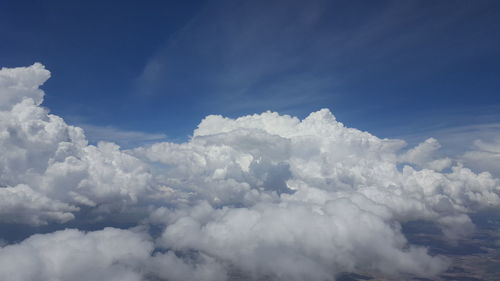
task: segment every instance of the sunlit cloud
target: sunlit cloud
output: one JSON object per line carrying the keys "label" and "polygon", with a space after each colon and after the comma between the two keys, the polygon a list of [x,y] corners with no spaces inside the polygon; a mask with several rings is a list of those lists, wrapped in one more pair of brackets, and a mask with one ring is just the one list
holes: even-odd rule
{"label": "sunlit cloud", "polygon": [[[369,133],[345,126],[327,108],[312,113],[303,119],[270,111],[233,119],[217,115],[206,116],[194,131],[190,141],[183,143],[158,142],[126,150],[111,142],[89,143],[83,129],[70,125],[41,106],[43,93],[38,87],[51,75],[40,63],[28,67],[0,70],[0,91],[7,99],[2,100],[0,115],[0,224],[16,223],[34,226],[66,223],[71,221],[102,222],[124,221],[136,226],[130,229],[107,228],[97,231],[67,230],[32,236],[17,244],[6,241],[0,251],[0,276],[2,280],[84,280],[95,279],[118,280],[146,280],[150,278],[173,280],[227,280],[235,271],[256,279],[269,277],[279,280],[330,280],[343,271],[369,271],[392,275],[410,273],[420,276],[433,276],[445,270],[449,264],[446,258],[429,254],[426,248],[409,244],[401,230],[401,224],[414,220],[433,221],[451,241],[466,235],[474,228],[469,215],[482,208],[500,206],[500,181],[488,173],[475,173],[453,158],[442,157],[439,153],[440,145],[436,139],[429,139],[414,147],[408,147],[405,141],[397,139],[381,139]],[[111,129],[111,135],[154,141],[165,136],[125,132]],[[475,146],[483,153],[490,153],[489,161],[495,161],[499,145],[477,141]],[[463,159],[479,161],[473,152],[466,152]]]}

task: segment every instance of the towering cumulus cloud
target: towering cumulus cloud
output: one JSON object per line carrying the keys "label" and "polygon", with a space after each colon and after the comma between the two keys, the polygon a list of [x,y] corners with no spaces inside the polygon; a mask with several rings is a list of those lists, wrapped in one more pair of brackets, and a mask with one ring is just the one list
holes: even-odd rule
{"label": "towering cumulus cloud", "polygon": [[474,228],[469,215],[483,208],[500,206],[500,182],[488,173],[476,174],[456,160],[438,157],[439,143],[434,139],[429,139],[413,148],[407,148],[403,140],[381,139],[366,132],[345,127],[326,109],[312,113],[304,120],[271,112],[231,119],[220,116],[208,116],[199,124],[189,142],[179,144],[165,142],[123,151],[116,144],[105,142],[89,146],[82,129],[70,125],[41,106],[44,93],[39,88],[51,75],[40,63],[27,67],[0,70],[0,226],[24,225],[28,227],[78,225],[116,225],[119,221],[135,227],[127,229],[107,228],[95,231],[69,229],[34,235],[22,241],[7,241],[0,251],[0,280],[229,280],[238,278],[280,280],[333,280],[339,272],[373,272],[392,275],[411,273],[420,276],[431,276],[445,270],[448,264],[444,257],[430,255],[426,248],[410,245],[401,231],[402,223],[419,220],[435,222],[450,240],[465,235]]}

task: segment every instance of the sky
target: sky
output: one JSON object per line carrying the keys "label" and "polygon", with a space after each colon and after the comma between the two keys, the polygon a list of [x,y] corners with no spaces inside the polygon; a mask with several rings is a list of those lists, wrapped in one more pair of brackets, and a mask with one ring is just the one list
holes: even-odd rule
{"label": "sky", "polygon": [[[185,141],[202,118],[210,113],[233,117],[270,110],[302,117],[321,108],[328,108],[343,122],[382,137],[400,137],[412,142],[419,142],[444,130],[473,126],[498,125],[500,101],[498,77],[500,73],[500,4],[496,1],[312,1],[151,1],[145,3],[136,1],[2,1],[0,8],[0,65],[10,67],[31,65],[34,61],[45,64],[54,77],[43,86],[50,94],[43,104],[69,122],[84,127],[91,140],[108,139],[129,147],[163,138],[173,141]],[[135,141],[124,142],[122,137],[132,135]]]}
{"label": "sky", "polygon": [[[428,225],[444,246],[458,249],[478,235],[478,219],[500,223],[500,132],[498,90],[500,5],[492,1],[183,1],[136,2],[4,1],[0,2],[0,281],[74,280],[149,281],[229,281],[242,280],[333,281],[346,272],[382,277],[439,280],[450,269],[456,273],[458,266],[451,257],[410,239],[404,226],[416,222],[424,232]],[[500,244],[495,229],[490,229],[493,236],[482,235],[495,252]]]}

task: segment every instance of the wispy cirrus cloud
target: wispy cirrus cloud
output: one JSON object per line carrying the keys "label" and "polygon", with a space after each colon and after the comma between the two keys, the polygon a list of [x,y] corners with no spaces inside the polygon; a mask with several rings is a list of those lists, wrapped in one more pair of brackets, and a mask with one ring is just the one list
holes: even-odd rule
{"label": "wispy cirrus cloud", "polygon": [[[347,4],[343,1],[308,1],[307,6],[301,1],[277,1],[210,1],[187,25],[166,41],[165,45],[149,59],[136,82],[136,93],[143,96],[167,96],[174,99],[185,99],[205,110],[226,113],[262,111],[266,110],[315,109],[322,106],[361,106],[366,110],[372,110],[369,102],[360,104],[356,102],[361,98],[367,101],[383,100],[384,106],[391,106],[415,99],[414,106],[421,102],[415,97],[431,95],[427,89],[412,95],[402,92],[408,90],[408,85],[418,85],[420,81],[434,79],[451,65],[462,62],[495,45],[471,45],[458,35],[448,40],[442,36],[466,19],[488,8],[488,3],[482,2],[472,7],[463,3],[452,5],[444,3],[425,5],[418,1],[386,1],[377,5],[358,2],[359,6]],[[464,30],[463,38],[467,37],[482,26],[478,23]],[[430,49],[443,50],[438,57]]]}
{"label": "wispy cirrus cloud", "polygon": [[99,141],[104,141],[113,142],[120,145],[124,148],[128,148],[167,140],[167,135],[162,133],[149,133],[137,131],[128,130],[124,130],[110,126],[101,126],[86,124],[78,124],[85,132],[86,136],[91,143],[96,143]]}

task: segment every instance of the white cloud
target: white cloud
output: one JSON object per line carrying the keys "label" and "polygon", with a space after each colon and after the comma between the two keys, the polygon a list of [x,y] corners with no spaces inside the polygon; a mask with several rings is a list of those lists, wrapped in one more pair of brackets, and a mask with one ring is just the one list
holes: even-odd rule
{"label": "white cloud", "polygon": [[[170,223],[163,235],[161,242],[163,246],[179,250],[196,249],[230,263],[258,279],[267,276],[281,280],[330,280],[340,271],[353,271],[360,270],[393,274],[404,272],[414,273],[423,276],[429,276],[437,273],[446,268],[446,261],[438,257],[430,257],[423,248],[411,247],[405,250],[406,241],[399,231],[393,228],[390,223],[378,215],[365,210],[348,198],[340,198],[335,200],[330,200],[324,204],[314,204],[288,200],[284,200],[280,204],[260,203],[250,208],[226,208],[215,210],[207,204],[196,208],[187,215],[183,214]],[[203,208],[203,213],[199,212],[199,208]]]}
{"label": "white cloud", "polygon": [[474,141],[474,145],[472,149],[464,153],[461,159],[465,164],[479,171],[486,171],[490,172],[497,177],[500,176],[500,137],[497,136],[495,139],[488,141],[477,139]]}
{"label": "white cloud", "polygon": [[[405,141],[394,139],[381,139],[369,133],[346,127],[327,109],[314,112],[304,119],[268,112],[233,119],[212,115],[202,120],[189,142],[179,144],[166,142],[125,150],[113,143],[103,142],[89,146],[82,129],[69,125],[39,105],[44,94],[37,87],[41,80],[39,70],[49,76],[40,64],[15,70],[15,75],[7,76],[12,70],[0,69],[0,77],[9,76],[9,83],[0,83],[1,91],[12,97],[1,101],[0,122],[0,222],[36,225],[65,222],[69,220],[104,221],[125,220],[145,227],[133,230],[108,229],[86,233],[70,230],[32,237],[18,244],[6,246],[0,250],[0,275],[3,280],[141,280],[151,277],[172,280],[224,280],[233,270],[254,278],[267,277],[283,280],[330,280],[340,271],[375,271],[388,274],[411,273],[427,277],[446,269],[444,258],[430,256],[424,248],[409,245],[401,231],[401,223],[413,220],[426,220],[436,222],[450,239],[465,235],[473,228],[469,214],[481,208],[500,206],[500,181],[487,173],[476,174],[461,164],[439,156],[440,144],[433,138],[407,150]],[[156,241],[147,234],[147,225],[163,228],[162,233]],[[496,145],[477,142],[481,151],[496,154]],[[26,81],[32,81],[30,90],[20,91]],[[77,260],[68,264],[69,255]]]}
{"label": "white cloud", "polygon": [[168,137],[164,134],[156,133],[147,133],[136,131],[124,130],[116,128],[109,126],[98,126],[86,124],[80,124],[79,127],[83,128],[85,132],[86,137],[92,142],[105,141],[109,142],[113,142],[121,146],[130,147],[143,145],[156,142],[163,141]]}
{"label": "white cloud", "polygon": [[439,150],[441,146],[437,140],[433,138],[429,138],[415,147],[409,150],[404,154],[402,155],[401,160],[414,164],[418,165],[420,167],[429,168],[438,171],[440,171],[451,166],[451,159],[448,158],[434,159],[437,151]]}
{"label": "white cloud", "polygon": [[[420,132],[421,135],[434,136],[430,139],[435,139],[439,140],[438,148],[443,151],[440,154],[446,155],[456,161],[462,162],[468,167],[472,169],[476,172],[491,172],[496,178],[500,177],[499,165],[496,154],[498,153],[500,130],[500,123],[479,123],[475,124],[445,128],[432,129],[424,132]],[[414,135],[406,135],[404,139],[420,139],[420,136]],[[434,157],[439,152],[436,150],[427,155]],[[425,147],[429,148],[431,147],[428,143]],[[429,141],[421,143],[424,144]]]}
{"label": "white cloud", "polygon": [[188,280],[222,280],[226,277],[223,268],[212,259],[205,256],[196,257],[196,266],[188,263],[171,252],[153,254],[154,245],[151,237],[139,230],[123,230],[112,228],[106,228],[102,230],[87,233],[73,229],[64,230],[42,235],[34,235],[18,244],[4,246],[0,251],[0,280],[17,281],[72,280],[77,281],[104,280],[137,281],[164,278],[175,281]]}
{"label": "white cloud", "polygon": [[106,228],[106,229],[86,234],[76,230],[66,230],[44,235],[35,235],[18,244],[6,246],[0,250],[0,279],[12,281],[39,280],[118,280],[137,281],[141,280],[137,267],[139,261],[147,259],[153,248],[153,244],[140,234],[124,230]]}
{"label": "white cloud", "polygon": [[45,224],[48,222],[56,222],[63,223],[75,218],[72,212],[78,211],[78,208],[69,205],[49,198],[39,193],[34,191],[27,185],[20,184],[14,187],[8,187],[0,188],[0,222],[13,223],[23,223],[35,225]]}
{"label": "white cloud", "polygon": [[0,110],[8,109],[8,108],[26,98],[31,98],[37,106],[42,103],[44,92],[38,88],[50,77],[50,73],[41,63],[35,63],[29,68],[20,67],[16,68],[0,68]]}
{"label": "white cloud", "polygon": [[[0,70],[0,77],[12,73],[9,83],[0,84],[2,93],[13,96],[20,95],[19,102],[12,104],[10,99],[1,107],[6,110],[0,111],[0,186],[14,188],[21,186],[25,192],[9,192],[10,196],[22,194],[24,199],[37,198],[32,206],[18,201],[20,210],[31,210],[23,221],[41,225],[51,220],[64,222],[72,218],[70,211],[78,210],[78,206],[97,206],[108,213],[111,207],[118,210],[129,203],[134,204],[138,201],[138,196],[147,189],[151,176],[142,162],[129,155],[122,152],[117,145],[103,142],[95,146],[89,145],[81,128],[67,125],[62,118],[48,113],[46,109],[39,106],[43,92],[37,87],[42,81],[40,71],[45,79],[49,77],[49,73],[38,63],[30,67]],[[41,215],[37,213],[37,203],[40,207],[40,213],[50,205],[51,215]],[[14,210],[16,206],[9,205],[9,210]],[[59,207],[64,218],[57,212]],[[30,90],[18,91],[19,88]]]}

